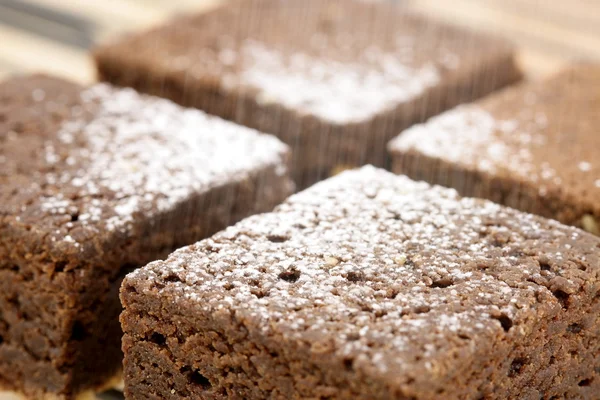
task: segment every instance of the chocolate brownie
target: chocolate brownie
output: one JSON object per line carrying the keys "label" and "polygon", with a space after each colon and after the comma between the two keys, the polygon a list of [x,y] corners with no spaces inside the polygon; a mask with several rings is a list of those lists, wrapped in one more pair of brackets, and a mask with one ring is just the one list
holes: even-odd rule
{"label": "chocolate brownie", "polygon": [[300,187],[304,187],[340,169],[368,163],[384,166],[387,161],[385,144],[402,129],[462,102],[470,101],[519,79],[520,74],[514,64],[512,48],[503,41],[437,23],[389,2],[368,3],[363,1],[339,0],[234,0],[207,13],[182,17],[162,27],[125,38],[96,50],[95,55],[100,79],[164,97],[278,136],[293,147],[292,171]]}
{"label": "chocolate brownie", "polygon": [[180,250],[127,276],[122,287],[125,369],[125,392],[128,399],[508,399],[591,399],[600,392],[600,239],[576,228],[479,199],[459,197],[454,190],[413,181],[369,166],[343,173],[290,198],[271,213],[251,217],[203,241]]}
{"label": "chocolate brownie", "polygon": [[118,287],[124,274],[155,259],[166,256],[176,248],[203,238],[252,213],[270,210],[293,190],[287,171],[288,148],[277,139],[191,109],[184,109],[167,100],[140,95],[131,89],[116,89],[104,83],[85,88],[69,82],[45,76],[29,76],[11,79],[0,85],[0,389],[17,391],[36,399],[71,399],[81,392],[102,387],[121,369],[121,361]]}
{"label": "chocolate brownie", "polygon": [[487,198],[499,203],[580,227],[600,236],[600,173],[598,129],[600,125],[600,65],[581,64],[572,67],[544,81],[524,84],[491,96],[473,104],[459,107],[402,133],[388,145],[393,157],[393,171],[418,179],[455,188],[463,195]]}

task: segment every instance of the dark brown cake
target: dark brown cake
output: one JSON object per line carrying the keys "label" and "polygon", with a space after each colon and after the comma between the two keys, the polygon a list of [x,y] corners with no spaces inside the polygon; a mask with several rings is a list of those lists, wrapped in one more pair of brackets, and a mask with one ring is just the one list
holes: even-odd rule
{"label": "dark brown cake", "polygon": [[514,64],[512,48],[500,40],[447,26],[407,12],[406,8],[386,2],[372,3],[348,0],[236,0],[207,13],[180,18],[163,27],[128,37],[98,49],[95,54],[100,79],[164,97],[278,136],[293,147],[293,173],[302,188],[340,169],[370,163],[383,166],[386,162],[385,144],[402,129],[462,102],[470,101],[519,79],[520,75]]}
{"label": "dark brown cake", "polygon": [[476,103],[456,108],[404,132],[391,142],[389,146],[393,161],[393,171],[418,179],[455,188],[465,196],[483,197],[509,206],[583,228],[592,233],[600,235],[600,132],[600,65],[577,65],[545,81],[524,84],[490,96]]}
{"label": "dark brown cake", "polygon": [[594,399],[600,391],[600,239],[583,231],[480,199],[460,198],[454,190],[434,187],[367,166],[360,170],[343,173],[288,199],[273,212],[251,217],[206,240],[173,253],[166,261],[155,262],[127,276],[122,287],[126,396],[130,399],[365,399]]}
{"label": "dark brown cake", "polygon": [[169,253],[176,248],[203,238],[252,213],[269,210],[293,190],[285,168],[289,149],[275,138],[193,110],[184,109],[166,100],[139,95],[131,89],[114,89],[104,83],[84,89],[72,83],[44,76],[29,76],[0,83],[0,389],[18,391],[33,399],[70,399],[84,391],[99,388],[120,371],[121,364],[118,287],[125,273]]}

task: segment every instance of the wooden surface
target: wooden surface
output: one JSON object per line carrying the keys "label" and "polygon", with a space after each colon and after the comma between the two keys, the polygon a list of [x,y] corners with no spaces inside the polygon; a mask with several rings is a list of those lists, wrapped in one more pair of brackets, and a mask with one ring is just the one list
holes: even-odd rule
{"label": "wooden surface", "polygon": [[[94,80],[94,69],[87,55],[87,48],[94,43],[105,41],[121,33],[145,28],[157,24],[175,14],[193,10],[198,11],[214,5],[218,0],[112,0],[92,1],[70,0],[0,0],[0,77],[13,73],[44,71],[71,78],[81,82],[90,82]],[[553,72],[570,61],[583,59],[600,61],[600,0],[573,0],[569,1],[537,0],[397,0],[407,6],[437,18],[474,29],[488,31],[508,37],[520,47],[519,59],[528,76],[532,78],[539,78]],[[43,13],[14,12],[15,3],[42,7]],[[46,18],[48,10],[56,13],[62,18]],[[62,33],[49,35],[48,31]],[[67,15],[71,20],[63,21]]]}

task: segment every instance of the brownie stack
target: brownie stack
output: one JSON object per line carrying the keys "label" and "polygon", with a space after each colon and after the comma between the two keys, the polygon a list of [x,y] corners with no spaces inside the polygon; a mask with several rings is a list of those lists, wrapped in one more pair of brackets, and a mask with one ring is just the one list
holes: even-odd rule
{"label": "brownie stack", "polygon": [[122,287],[126,393],[128,399],[434,399],[591,399],[600,392],[599,359],[600,299],[600,239],[577,229],[486,201],[459,197],[454,190],[434,187],[367,166],[360,170],[341,174],[290,198],[271,213],[251,217],[222,232],[129,274]]}
{"label": "brownie stack", "polygon": [[[600,174],[598,130],[600,123],[600,67],[580,64],[546,81],[523,84],[461,106],[520,79],[512,47],[504,41],[437,23],[392,3],[351,0],[234,0],[207,13],[181,17],[164,26],[133,35],[97,49],[94,54],[102,83],[86,87],[42,75],[19,77],[0,83],[0,389],[41,400],[81,400],[115,384],[123,372],[127,399],[295,399],[420,400],[443,399],[600,399],[600,237]],[[386,167],[391,156],[394,174],[369,165],[339,174],[288,198],[292,193],[340,171],[369,163]],[[434,186],[411,178],[453,187]]]}
{"label": "brownie stack", "polygon": [[33,399],[72,399],[76,394],[110,385],[121,369],[121,331],[118,320],[121,308],[117,294],[122,277],[135,268],[167,255],[174,249],[205,237],[250,214],[269,210],[293,191],[287,172],[288,148],[275,138],[204,114],[196,110],[186,110],[166,100],[140,95],[130,89],[116,89],[104,84],[83,88],[69,82],[42,76],[14,78],[0,84],[0,319],[0,388],[18,391]]}
{"label": "brownie stack", "polygon": [[211,113],[278,136],[293,147],[292,172],[300,187],[305,187],[342,169],[369,163],[384,166],[387,158],[385,144],[403,129],[460,103],[472,100],[519,79],[520,74],[514,64],[512,47],[503,41],[445,25],[408,12],[405,8],[386,2],[373,3],[351,0],[236,0],[207,13],[183,17],[152,31],[136,34],[98,49],[95,54],[100,78],[115,84],[166,97],[184,105],[197,107]]}

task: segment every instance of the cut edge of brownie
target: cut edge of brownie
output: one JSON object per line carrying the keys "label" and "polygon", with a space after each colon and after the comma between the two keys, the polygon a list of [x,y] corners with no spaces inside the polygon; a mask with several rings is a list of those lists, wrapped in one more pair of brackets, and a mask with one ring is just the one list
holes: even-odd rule
{"label": "cut edge of brownie", "polygon": [[[241,398],[258,399],[275,390],[282,396],[298,395],[319,397],[368,399],[377,398],[414,399],[465,395],[495,398],[552,395],[574,398],[591,394],[600,389],[598,354],[599,273],[597,250],[600,246],[597,238],[573,228],[498,206],[486,201],[465,199],[470,204],[504,208],[509,215],[526,217],[527,222],[547,230],[529,234],[529,247],[538,241],[551,247],[552,230],[566,235],[569,246],[583,247],[571,235],[590,246],[588,259],[560,264],[559,258],[550,258],[537,248],[519,248],[518,244],[510,251],[517,263],[510,268],[534,268],[521,283],[508,275],[499,280],[515,289],[515,301],[526,295],[535,303],[523,303],[533,312],[520,314],[517,320],[500,310],[488,317],[497,325],[492,332],[482,332],[482,337],[462,337],[463,333],[448,331],[448,339],[457,345],[456,350],[447,354],[449,359],[465,357],[472,362],[449,361],[448,365],[437,363],[422,376],[373,370],[356,358],[347,359],[335,353],[336,342],[327,337],[285,335],[284,327],[269,329],[278,322],[267,317],[268,325],[263,321],[260,310],[246,309],[235,301],[237,283],[223,289],[231,291],[232,300],[218,303],[216,307],[189,300],[185,287],[191,284],[185,272],[187,266],[213,252],[219,252],[222,241],[236,240],[236,226],[225,232],[181,250],[164,262],[153,263],[126,278],[120,292],[125,310],[120,318],[125,332],[123,347],[125,354],[126,395],[134,400],[153,395],[169,399],[177,399],[192,395],[209,399]],[[496,231],[491,217],[492,234],[480,240],[490,240],[489,249],[511,244],[501,230]],[[269,301],[269,293],[249,281],[239,282],[239,287],[250,286],[252,295]],[[301,274],[292,268],[291,272],[279,274],[279,279],[294,285]],[[196,280],[200,285],[213,277],[208,271],[199,269]],[[430,286],[440,290],[457,284],[441,279]],[[365,277],[358,273],[345,278],[359,286]],[[249,242],[262,240],[259,233],[249,230]],[[272,232],[270,242],[285,243],[286,239]],[[491,261],[479,269],[498,272]],[[338,263],[323,258],[329,269]],[[429,310],[416,311],[408,320]],[[415,368],[415,374],[423,373],[423,369]],[[424,361],[414,364],[419,367],[425,365]],[[446,194],[454,192],[443,188]]]}

